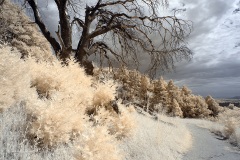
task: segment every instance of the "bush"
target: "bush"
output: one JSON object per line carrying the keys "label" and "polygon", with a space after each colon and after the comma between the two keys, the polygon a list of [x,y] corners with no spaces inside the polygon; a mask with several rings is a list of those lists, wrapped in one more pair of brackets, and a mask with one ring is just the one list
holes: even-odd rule
{"label": "bush", "polygon": [[210,96],[207,96],[205,99],[206,102],[208,106],[208,109],[212,111],[212,113],[210,113],[214,116],[217,116],[220,111],[220,107],[218,103]]}

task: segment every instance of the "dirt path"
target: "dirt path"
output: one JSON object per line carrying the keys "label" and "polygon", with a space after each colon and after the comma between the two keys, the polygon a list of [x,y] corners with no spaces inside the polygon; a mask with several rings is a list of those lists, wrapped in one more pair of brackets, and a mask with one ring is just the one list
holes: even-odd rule
{"label": "dirt path", "polygon": [[215,137],[208,129],[202,128],[198,126],[189,120],[185,122],[187,126],[192,134],[193,140],[193,144],[191,149],[184,155],[183,160],[240,160],[240,152],[232,149],[232,146],[226,141],[220,140]]}

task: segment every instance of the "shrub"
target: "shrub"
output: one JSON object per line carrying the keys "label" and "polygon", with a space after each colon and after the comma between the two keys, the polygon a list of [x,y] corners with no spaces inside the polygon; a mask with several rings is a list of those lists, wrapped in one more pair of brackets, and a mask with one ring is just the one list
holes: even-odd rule
{"label": "shrub", "polygon": [[208,106],[208,109],[212,111],[212,113],[210,113],[214,116],[217,116],[219,112],[220,108],[219,104],[210,96],[207,96],[205,99],[206,102]]}
{"label": "shrub", "polygon": [[234,104],[230,103],[228,107],[230,109],[234,109],[235,105],[234,107]]}
{"label": "shrub", "polygon": [[214,129],[213,132],[224,139],[226,139],[233,145],[239,148],[240,148],[240,129],[239,131],[240,125],[240,109],[236,107],[231,108],[233,109],[225,108],[220,112],[218,118],[218,122],[224,127],[219,127]]}
{"label": "shrub", "polygon": [[84,132],[80,137],[74,144],[76,147],[74,151],[74,158],[77,160],[101,160],[105,159],[118,160],[122,159],[121,154],[118,150],[117,145],[118,145],[114,137],[109,135],[108,132],[107,128],[104,129],[104,127],[96,126],[98,127],[92,128],[88,132]]}
{"label": "shrub", "polygon": [[106,106],[110,105],[110,103],[115,97],[116,85],[115,87],[113,83],[109,81],[108,84],[99,83],[93,97],[93,105],[96,106]]}
{"label": "shrub", "polygon": [[236,127],[233,119],[228,119],[230,120],[226,120],[225,123],[223,132],[223,136],[228,139],[233,135],[235,134],[235,131]]}

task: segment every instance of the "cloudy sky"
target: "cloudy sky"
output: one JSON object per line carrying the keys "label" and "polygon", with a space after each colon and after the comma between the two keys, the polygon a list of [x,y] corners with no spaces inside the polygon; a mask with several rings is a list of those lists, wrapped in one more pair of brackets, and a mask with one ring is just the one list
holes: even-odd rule
{"label": "cloudy sky", "polygon": [[182,16],[186,17],[194,22],[194,30],[188,41],[190,47],[194,53],[192,61],[177,65],[175,72],[164,75],[165,79],[173,79],[178,86],[187,85],[195,94],[199,94],[203,96],[212,95],[215,97],[229,97],[240,96],[240,12],[234,12],[235,9],[240,8],[240,4],[239,0],[181,0],[181,1],[170,4],[170,7],[181,7],[186,9]]}
{"label": "cloudy sky", "polygon": [[[194,29],[188,40],[189,46],[194,52],[193,59],[189,62],[183,62],[177,65],[175,72],[169,73],[162,76],[166,79],[173,79],[176,84],[180,86],[185,85],[189,87],[195,94],[199,94],[203,96],[210,95],[216,98],[219,97],[229,97],[240,96],[240,21],[240,12],[233,12],[240,7],[240,0],[170,0],[170,9],[177,8],[187,9],[180,16],[184,18],[193,21],[194,25]],[[43,4],[44,17],[48,24],[49,29],[54,33],[57,29],[57,23],[58,21],[56,12],[56,8],[55,4],[49,1],[47,9]]]}

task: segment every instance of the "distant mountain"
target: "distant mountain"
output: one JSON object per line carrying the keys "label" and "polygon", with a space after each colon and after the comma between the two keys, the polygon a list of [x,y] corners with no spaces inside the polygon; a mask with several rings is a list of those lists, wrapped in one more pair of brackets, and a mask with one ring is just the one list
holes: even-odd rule
{"label": "distant mountain", "polygon": [[235,96],[230,98],[228,99],[240,99],[240,96]]}

